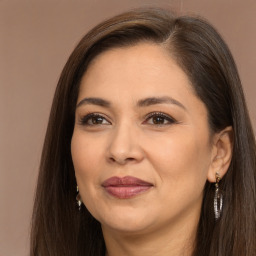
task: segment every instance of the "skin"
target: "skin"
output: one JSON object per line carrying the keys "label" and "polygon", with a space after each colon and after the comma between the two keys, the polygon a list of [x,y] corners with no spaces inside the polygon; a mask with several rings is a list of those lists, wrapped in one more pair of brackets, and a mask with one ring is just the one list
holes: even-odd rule
{"label": "skin", "polygon": [[[188,78],[163,47],[149,43],[141,43],[134,46],[109,50],[96,57],[90,65],[81,82],[76,111],[76,120],[71,145],[71,149],[77,182],[83,203],[95,218],[101,223],[108,256],[123,255],[191,255],[201,208],[203,193],[203,189],[207,179],[211,182],[215,182],[215,175],[218,171],[222,177],[227,170],[230,162],[232,149],[231,136],[232,129],[228,127],[219,133],[211,136],[207,120],[207,110],[204,104],[195,94]],[[102,183],[107,179],[114,176],[123,177],[129,175],[154,184],[149,190],[129,199],[120,199],[112,196],[102,187]],[[176,101],[160,102],[156,104],[137,105],[141,100],[154,97],[169,97]],[[96,102],[84,102],[84,98],[98,98],[106,100],[109,104],[105,106],[100,105]],[[84,118],[92,113],[96,113],[101,117]],[[149,113],[163,113],[167,118],[155,114],[149,117]]]}

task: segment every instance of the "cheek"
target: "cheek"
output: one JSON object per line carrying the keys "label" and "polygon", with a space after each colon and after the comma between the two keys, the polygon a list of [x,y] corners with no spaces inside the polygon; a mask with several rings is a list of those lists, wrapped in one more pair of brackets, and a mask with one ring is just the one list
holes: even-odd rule
{"label": "cheek", "polygon": [[82,198],[84,204],[90,212],[95,212],[95,209],[97,209],[96,201],[97,195],[97,190],[94,189],[98,187],[98,181],[102,168],[99,163],[99,159],[102,159],[103,156],[100,150],[102,147],[97,140],[91,139],[84,136],[83,132],[78,131],[74,131],[74,133],[71,142],[71,151],[77,184],[79,188],[79,192]]}
{"label": "cheek", "polygon": [[176,187],[180,186],[185,187],[186,183],[190,185],[196,186],[198,185],[202,187],[205,183],[207,178],[207,172],[209,168],[210,162],[210,153],[207,136],[197,136],[193,133],[189,131],[183,132],[172,134],[166,140],[166,137],[159,140],[159,136],[157,141],[151,140],[151,146],[146,147],[152,150],[149,154],[151,158],[151,162],[155,165],[154,168],[159,171],[159,176],[163,182],[169,182],[171,186]]}
{"label": "cheek", "polygon": [[71,151],[73,163],[78,184],[80,183],[80,186],[87,187],[82,185],[84,184],[82,183],[87,183],[96,177],[98,168],[99,159],[102,159],[103,156],[101,151],[100,150],[102,147],[97,140],[95,140],[88,138],[81,132],[75,130],[71,141]]}

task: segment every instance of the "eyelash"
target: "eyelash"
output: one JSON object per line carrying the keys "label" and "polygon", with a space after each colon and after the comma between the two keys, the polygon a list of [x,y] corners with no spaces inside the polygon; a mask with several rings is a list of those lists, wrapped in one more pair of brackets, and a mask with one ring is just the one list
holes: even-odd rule
{"label": "eyelash", "polygon": [[[94,118],[101,118],[103,120],[107,120],[103,115],[96,113],[90,113],[90,114],[83,116],[79,121],[80,124],[86,126],[90,126],[103,125],[101,124],[92,124],[94,123],[89,124],[89,120],[92,120]],[[106,122],[110,123],[109,121]]]}
{"label": "eyelash", "polygon": [[176,120],[168,115],[161,112],[153,112],[149,114],[148,114],[145,121],[142,123],[147,122],[152,118],[157,118],[155,117],[160,118],[158,117],[163,118],[164,121],[167,121],[167,123],[161,124],[152,123],[151,125],[155,125],[159,126],[170,125],[176,123]]}
{"label": "eyelash", "polygon": [[[154,120],[150,125],[160,126],[169,125],[176,123],[178,122],[173,118],[161,112],[152,112],[146,116],[145,120],[143,123],[143,124],[147,124],[150,119],[155,118],[162,118],[163,124],[158,124],[154,123]],[[93,122],[93,118],[100,118],[104,121],[107,121],[108,124],[112,124],[107,120],[107,118],[100,114],[96,113],[91,113],[89,114],[84,116],[79,120],[79,124],[83,125],[84,126],[92,126],[103,125],[107,125],[103,123],[102,123],[96,124],[98,123],[89,123],[89,121]]]}

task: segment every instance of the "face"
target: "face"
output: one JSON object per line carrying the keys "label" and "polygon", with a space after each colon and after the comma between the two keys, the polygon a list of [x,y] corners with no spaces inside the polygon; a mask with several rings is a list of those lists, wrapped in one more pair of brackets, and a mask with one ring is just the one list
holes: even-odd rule
{"label": "face", "polygon": [[83,203],[95,218],[101,222],[103,228],[123,232],[135,232],[140,233],[153,231],[160,228],[173,226],[177,223],[189,223],[198,221],[202,201],[203,191],[211,161],[211,148],[206,106],[194,93],[188,77],[163,48],[154,44],[142,43],[131,47],[112,49],[101,54],[91,63],[82,80],[77,103],[75,123],[71,146],[72,157],[78,186]]}

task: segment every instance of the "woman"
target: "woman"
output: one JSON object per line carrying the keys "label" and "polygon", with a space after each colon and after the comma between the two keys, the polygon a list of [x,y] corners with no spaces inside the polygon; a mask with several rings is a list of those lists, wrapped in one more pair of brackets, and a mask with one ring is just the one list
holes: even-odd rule
{"label": "woman", "polygon": [[165,10],[158,9],[140,10],[122,14],[106,21],[92,29],[80,42],[71,55],[61,75],[54,98],[43,151],[34,210],[31,238],[31,255],[181,255],[212,255],[255,256],[255,199],[255,141],[237,70],[228,48],[215,30],[205,21],[190,17],[175,17]]}

